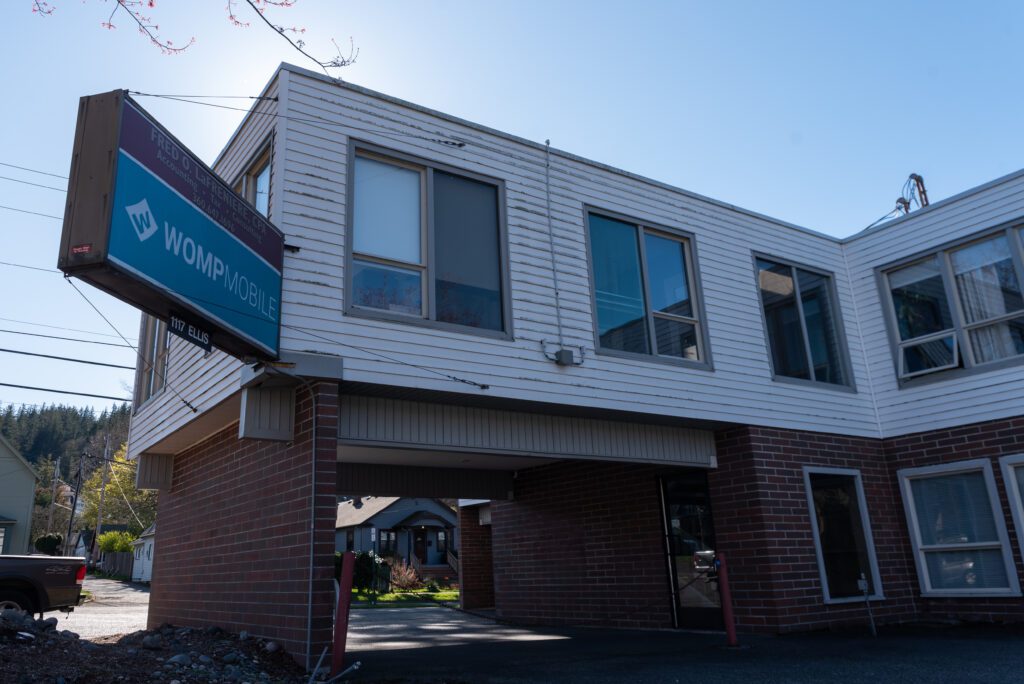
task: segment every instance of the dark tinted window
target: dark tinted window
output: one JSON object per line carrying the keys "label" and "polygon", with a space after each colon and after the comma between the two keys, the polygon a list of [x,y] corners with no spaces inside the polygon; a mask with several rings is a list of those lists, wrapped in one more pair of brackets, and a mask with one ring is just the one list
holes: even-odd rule
{"label": "dark tinted window", "polygon": [[598,325],[598,337],[603,348],[642,353],[650,353],[646,310],[636,226],[599,216],[590,215],[590,231]]}
{"label": "dark tinted window", "polygon": [[499,237],[498,194],[495,186],[438,171],[433,173],[434,203],[434,271],[437,320],[467,326],[496,330],[503,329]]}
{"label": "dark tinted window", "polygon": [[870,561],[855,477],[851,475],[816,473],[810,473],[810,477],[815,519],[830,598],[844,598],[864,595],[857,585],[862,574],[868,580],[869,594],[874,594],[874,589]]}

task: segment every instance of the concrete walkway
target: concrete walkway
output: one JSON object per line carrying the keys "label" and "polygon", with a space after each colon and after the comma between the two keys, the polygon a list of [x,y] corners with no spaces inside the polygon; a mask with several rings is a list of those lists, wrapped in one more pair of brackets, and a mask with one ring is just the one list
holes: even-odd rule
{"label": "concrete walkway", "polygon": [[363,667],[349,679],[355,682],[412,682],[458,684],[480,683],[509,684],[572,682],[591,684],[618,684],[626,682],[725,684],[735,682],[793,683],[814,682],[930,683],[935,682],[1020,682],[1024,664],[1024,630],[1017,628],[891,628],[875,640],[861,633],[742,638],[744,649],[723,649],[724,635],[709,633],[597,629],[515,628],[441,608],[353,610],[347,662],[361,661]]}
{"label": "concrete walkway", "polygon": [[88,638],[127,633],[145,629],[148,612],[149,592],[148,586],[140,584],[91,577],[87,577],[84,583],[84,589],[93,593],[93,601],[78,607],[69,616],[59,613],[51,613],[46,617],[55,616],[60,620],[58,629],[74,631],[84,638]]}

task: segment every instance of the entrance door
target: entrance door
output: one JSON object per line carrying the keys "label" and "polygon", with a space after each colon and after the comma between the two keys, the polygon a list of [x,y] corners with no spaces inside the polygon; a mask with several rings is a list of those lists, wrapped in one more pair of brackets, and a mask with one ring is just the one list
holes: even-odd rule
{"label": "entrance door", "polygon": [[702,470],[687,470],[662,480],[667,553],[674,604],[675,622],[678,627],[717,629],[723,626],[717,583],[708,576],[715,546],[706,472]]}
{"label": "entrance door", "polygon": [[414,532],[414,553],[421,563],[425,564],[427,560],[426,551],[426,531],[423,529],[416,529]]}

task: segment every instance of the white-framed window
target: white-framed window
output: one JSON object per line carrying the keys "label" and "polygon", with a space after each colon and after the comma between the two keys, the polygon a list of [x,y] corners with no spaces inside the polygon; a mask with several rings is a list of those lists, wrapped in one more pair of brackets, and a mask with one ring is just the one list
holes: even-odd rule
{"label": "white-framed window", "polygon": [[6,533],[7,527],[3,525],[0,525],[0,554],[3,554],[5,551],[5,545]]}
{"label": "white-framed window", "polygon": [[898,474],[922,595],[956,597],[985,596],[1020,596],[1020,589],[990,461],[985,458],[932,466],[902,469]]}
{"label": "white-framed window", "polygon": [[803,474],[820,577],[825,603],[841,603],[863,600],[864,593],[859,580],[866,580],[868,597],[877,601],[884,598],[860,471],[851,469],[804,466]]}
{"label": "white-framed window", "polygon": [[1004,484],[1007,494],[1012,514],[1017,537],[1022,556],[1024,559],[1024,454],[1017,454],[1000,457],[1000,463]]}

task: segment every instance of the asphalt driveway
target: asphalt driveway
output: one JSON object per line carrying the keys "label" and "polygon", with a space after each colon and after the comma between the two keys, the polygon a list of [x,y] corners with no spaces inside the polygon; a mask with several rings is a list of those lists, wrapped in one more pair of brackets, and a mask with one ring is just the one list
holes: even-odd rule
{"label": "asphalt driveway", "polygon": [[672,684],[749,682],[782,683],[817,682],[1020,682],[1024,668],[1024,629],[993,627],[923,627],[886,629],[877,640],[860,633],[741,638],[744,649],[724,649],[724,635],[711,633],[596,629],[517,628],[442,608],[353,610],[351,621],[348,664],[357,660],[363,664],[350,681],[369,682],[477,683],[512,684],[560,682],[600,683],[644,682]]}
{"label": "asphalt driveway", "polygon": [[59,618],[58,629],[75,631],[83,638],[91,638],[116,634],[129,633],[145,629],[148,611],[149,588],[145,585],[91,577],[87,577],[84,583],[84,589],[93,593],[93,600],[76,608],[74,612],[67,616],[61,613],[47,614]]}

